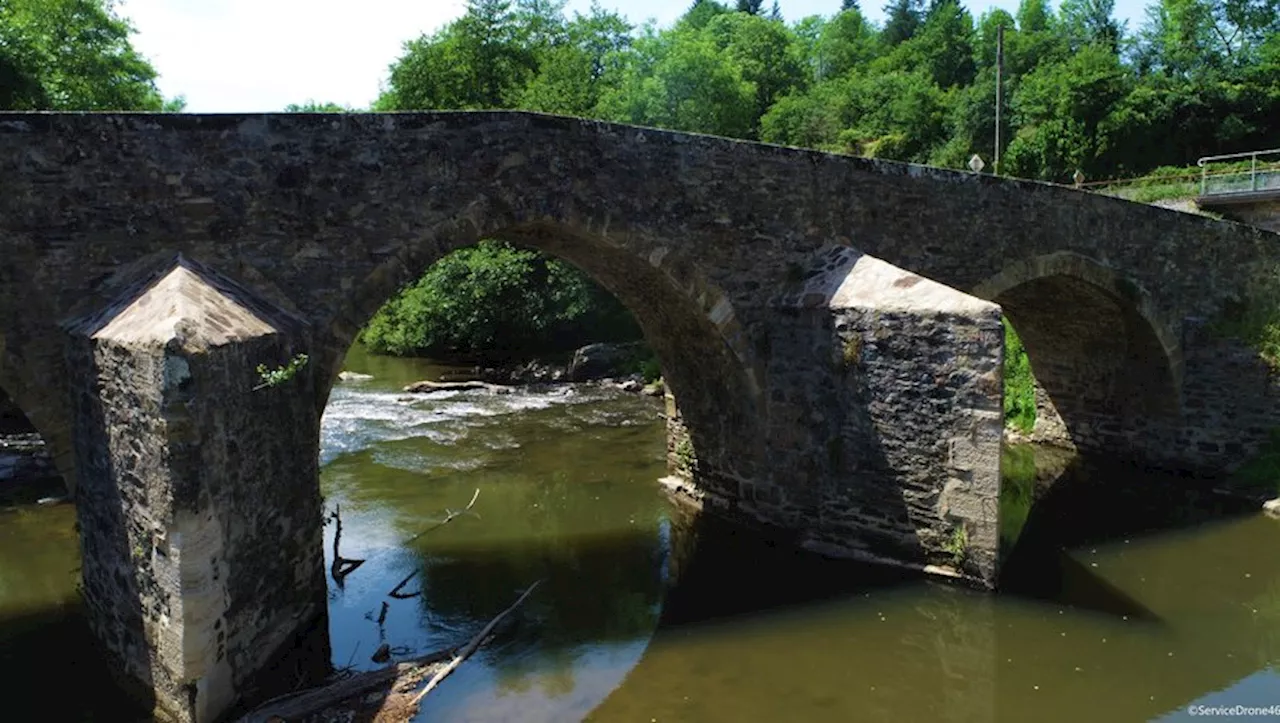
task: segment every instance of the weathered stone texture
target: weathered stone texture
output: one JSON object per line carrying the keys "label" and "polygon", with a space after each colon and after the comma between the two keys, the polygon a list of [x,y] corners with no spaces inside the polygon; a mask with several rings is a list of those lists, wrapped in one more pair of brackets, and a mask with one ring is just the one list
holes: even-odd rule
{"label": "weathered stone texture", "polygon": [[319,430],[305,374],[289,388],[255,390],[257,364],[276,361],[306,346],[303,322],[255,302],[244,290],[185,259],[169,269],[120,289],[120,302],[70,325],[76,377],[77,509],[82,534],[84,591],[91,624],[128,676],[152,689],[160,714],[179,721],[213,721],[240,700],[270,690],[269,666],[300,630],[325,623],[325,604],[315,437]]}

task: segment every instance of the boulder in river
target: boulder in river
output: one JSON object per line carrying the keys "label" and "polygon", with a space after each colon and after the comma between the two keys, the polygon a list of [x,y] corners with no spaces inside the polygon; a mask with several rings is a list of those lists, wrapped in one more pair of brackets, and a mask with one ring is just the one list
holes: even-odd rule
{"label": "boulder in river", "polygon": [[356,382],[372,380],[373,379],[372,375],[348,371],[342,371],[338,376],[339,381],[344,382]]}
{"label": "boulder in river", "polygon": [[587,345],[576,350],[568,369],[568,378],[573,381],[584,381],[631,373],[635,366],[646,354],[646,345],[642,342],[630,342],[628,343],[598,343]]}

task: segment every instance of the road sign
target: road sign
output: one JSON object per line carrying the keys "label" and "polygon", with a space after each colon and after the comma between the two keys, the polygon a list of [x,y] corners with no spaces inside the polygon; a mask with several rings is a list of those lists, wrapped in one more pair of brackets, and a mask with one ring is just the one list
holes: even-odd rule
{"label": "road sign", "polygon": [[980,173],[985,168],[985,164],[981,157],[977,154],[974,154],[968,162],[968,166],[974,173]]}

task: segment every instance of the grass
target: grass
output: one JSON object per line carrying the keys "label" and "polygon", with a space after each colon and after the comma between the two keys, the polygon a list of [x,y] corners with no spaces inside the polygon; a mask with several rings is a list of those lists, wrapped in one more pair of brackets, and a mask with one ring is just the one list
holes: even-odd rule
{"label": "grass", "polygon": [[[1140,177],[1087,184],[1087,188],[1096,192],[1144,203],[1170,199],[1191,198],[1199,195],[1203,170],[1198,166],[1161,166]],[[1248,172],[1252,163],[1246,159],[1238,162],[1209,164],[1210,177]],[[1260,168],[1268,168],[1271,164],[1260,164]]]}
{"label": "grass", "polygon": [[1028,357],[1018,335],[1007,319],[1003,319],[1005,334],[1004,380],[1004,413],[1006,425],[1028,434],[1034,427],[1036,419],[1035,382]]}

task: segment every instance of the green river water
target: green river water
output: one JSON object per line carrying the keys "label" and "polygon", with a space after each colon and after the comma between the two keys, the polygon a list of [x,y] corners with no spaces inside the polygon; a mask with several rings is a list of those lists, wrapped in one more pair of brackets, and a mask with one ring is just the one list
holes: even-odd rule
{"label": "green river water", "polygon": [[[364,356],[357,348],[346,367],[375,378],[337,385],[325,414],[322,446],[322,483],[327,509],[342,506],[342,555],[368,561],[328,594],[334,665],[377,668],[368,658],[382,641],[405,655],[463,642],[535,580],[545,580],[511,625],[424,701],[419,721],[1190,721],[1190,706],[1278,706],[1275,716],[1231,716],[1229,720],[1280,720],[1280,522],[1238,510],[1180,480],[1117,466],[1070,472],[1029,514],[1015,504],[1002,511],[1006,528],[1026,527],[1010,554],[1000,594],[978,592],[888,570],[802,555],[677,509],[660,494],[656,480],[664,474],[662,406],[653,399],[587,386],[502,395],[468,391],[410,398],[399,387],[439,371],[423,361]],[[0,681],[7,721],[121,721],[137,718],[109,685],[75,604],[78,564],[73,507],[64,505],[0,508]],[[1008,452],[1008,499],[1028,498],[1037,465],[1026,450]],[[408,539],[469,501],[480,490],[474,511],[410,543]],[[387,591],[416,569],[404,591],[423,591],[411,600],[388,599]],[[385,624],[375,622],[383,600],[390,602]]]}

